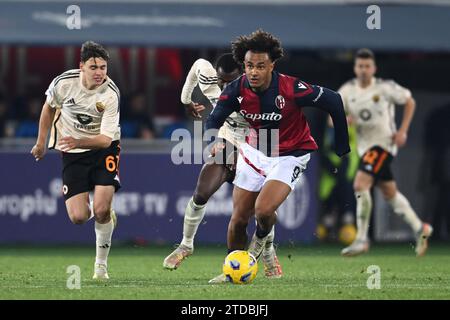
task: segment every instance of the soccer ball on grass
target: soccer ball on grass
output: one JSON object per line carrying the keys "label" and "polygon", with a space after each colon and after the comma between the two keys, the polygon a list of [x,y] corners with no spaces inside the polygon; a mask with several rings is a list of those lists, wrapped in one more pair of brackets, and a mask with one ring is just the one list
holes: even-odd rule
{"label": "soccer ball on grass", "polygon": [[236,250],[228,254],[228,255],[225,259],[223,266],[223,272],[226,277],[228,281],[234,284],[248,284],[252,282],[255,278],[258,270],[257,260],[249,252],[241,250]]}

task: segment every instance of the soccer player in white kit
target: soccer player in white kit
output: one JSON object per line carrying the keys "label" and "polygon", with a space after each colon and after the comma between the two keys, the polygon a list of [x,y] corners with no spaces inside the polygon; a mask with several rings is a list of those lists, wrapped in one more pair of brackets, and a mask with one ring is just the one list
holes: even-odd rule
{"label": "soccer player in white kit", "polygon": [[[46,99],[40,117],[37,141],[31,152],[37,162],[44,157],[46,150],[45,144],[51,128],[48,148],[61,151],[63,163],[63,193],[69,217],[74,224],[82,224],[94,216],[95,220],[96,248],[96,257],[94,267],[94,279],[108,279],[107,260],[111,245],[111,237],[116,224],[116,216],[111,207],[114,193],[120,188],[119,169],[120,140],[119,111],[120,91],[107,74],[108,52],[99,44],[89,41],[82,44],[80,68],[67,71],[54,79],[46,92]],[[89,191],[94,191],[93,203],[89,199]]]}
{"label": "soccer player in white kit", "polygon": [[[375,55],[368,49],[360,49],[356,54],[354,69],[356,78],[345,83],[339,90],[344,102],[345,108],[350,120],[357,126],[357,148],[360,159],[360,165],[354,181],[354,188],[357,204],[357,233],[355,241],[340,252],[344,256],[354,256],[369,251],[368,229],[372,207],[371,187],[376,185],[381,191],[385,199],[390,205],[395,213],[402,217],[407,224],[411,227],[416,236],[416,244],[415,251],[417,256],[423,256],[427,250],[428,240],[433,230],[430,225],[421,221],[404,195],[399,192],[390,167],[399,147],[404,146],[407,140],[407,134],[415,109],[415,102],[410,91],[391,80],[383,80],[374,76],[376,72]],[[394,118],[394,105],[404,105],[403,119],[400,127],[397,131]]]}
{"label": "soccer player in white kit", "polygon": [[[205,214],[205,207],[210,197],[226,182],[232,182],[235,175],[236,151],[240,144],[245,141],[245,137],[248,132],[248,123],[239,113],[233,113],[226,120],[225,124],[220,128],[218,136],[228,142],[228,146],[223,150],[223,164],[216,163],[212,161],[205,164],[201,170],[195,191],[185,210],[182,242],[172,253],[165,258],[163,265],[166,269],[174,270],[179,267],[183,260],[192,254],[194,249],[194,238],[199,225]],[[192,102],[191,98],[194,88],[198,85],[203,94],[207,97],[214,108],[223,88],[230,82],[240,76],[241,72],[239,65],[234,60],[232,54],[228,53],[219,57],[214,68],[210,62],[204,59],[196,60],[189,72],[181,94],[181,101],[192,115],[196,118],[200,118],[200,112],[206,108],[202,105]],[[240,219],[236,217],[230,221],[228,229],[228,247],[231,251],[235,248],[242,248],[246,246],[247,240],[246,228],[248,223],[248,219]],[[263,253],[263,258],[266,276],[270,278],[279,278],[283,274],[273,245],[274,230],[271,234]],[[225,281],[221,278],[210,283],[220,283]],[[221,156],[216,155],[216,159]]]}

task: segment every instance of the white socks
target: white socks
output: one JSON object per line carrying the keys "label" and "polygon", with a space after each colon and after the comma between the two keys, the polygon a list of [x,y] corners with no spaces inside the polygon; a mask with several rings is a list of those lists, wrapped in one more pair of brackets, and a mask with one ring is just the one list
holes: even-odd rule
{"label": "white socks", "polygon": [[422,226],[422,221],[418,217],[415,212],[412,208],[408,200],[404,196],[404,195],[397,191],[394,197],[388,201],[395,213],[402,217],[407,224],[412,228],[415,233],[419,232]]}
{"label": "white socks", "polygon": [[[357,232],[356,239],[362,241],[367,241],[367,236],[371,212],[372,210],[372,200],[369,189],[368,191],[355,192],[357,204]],[[418,217],[410,205],[409,201],[399,192],[397,191],[396,195],[388,201],[394,212],[403,218],[406,223],[412,228],[415,233],[419,232],[422,226],[422,221]]]}
{"label": "white socks", "polygon": [[357,231],[356,240],[367,241],[367,236],[370,219],[372,208],[372,200],[370,190],[365,190],[367,191],[355,192],[355,194],[357,205]]}
{"label": "white socks", "polygon": [[184,217],[183,236],[183,240],[180,244],[193,249],[193,241],[199,225],[203,218],[205,214],[205,205],[200,206],[195,204],[192,197],[186,208]]}
{"label": "white socks", "polygon": [[104,224],[100,224],[97,222],[95,222],[96,246],[96,259],[95,264],[102,264],[107,265],[107,260],[111,245],[111,240],[114,227],[112,219],[108,223]]}

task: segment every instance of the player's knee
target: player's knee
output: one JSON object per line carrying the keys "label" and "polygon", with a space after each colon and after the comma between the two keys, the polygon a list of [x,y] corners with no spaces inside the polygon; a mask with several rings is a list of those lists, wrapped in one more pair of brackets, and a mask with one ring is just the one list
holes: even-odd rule
{"label": "player's knee", "polygon": [[109,215],[105,214],[103,215],[96,215],[95,218],[96,222],[102,224],[108,223],[110,220],[110,219]]}
{"label": "player's knee", "polygon": [[86,215],[78,213],[69,213],[69,217],[71,221],[73,224],[80,225],[86,222],[87,220],[87,219]]}
{"label": "player's knee", "polygon": [[201,192],[196,191],[194,194],[193,199],[194,203],[199,206],[204,205],[208,202],[210,195],[205,192]]}
{"label": "player's knee", "polygon": [[231,219],[230,220],[230,228],[234,229],[238,228],[242,228],[246,229],[248,224],[248,219],[249,218],[238,215],[233,215]]}
{"label": "player's knee", "polygon": [[275,216],[275,209],[268,205],[258,205],[258,203],[255,207],[255,215],[256,219],[267,219],[271,218]]}
{"label": "player's knee", "polygon": [[354,191],[357,192],[362,192],[366,191],[370,189],[370,186],[368,186],[365,184],[355,180],[354,184],[353,185]]}
{"label": "player's knee", "polygon": [[96,221],[100,223],[106,223],[109,218],[110,212],[110,207],[108,206],[100,205],[96,205],[98,206],[94,206],[94,212]]}
{"label": "player's knee", "polygon": [[381,192],[385,200],[391,200],[395,197],[396,193],[396,190],[392,188],[381,188]]}

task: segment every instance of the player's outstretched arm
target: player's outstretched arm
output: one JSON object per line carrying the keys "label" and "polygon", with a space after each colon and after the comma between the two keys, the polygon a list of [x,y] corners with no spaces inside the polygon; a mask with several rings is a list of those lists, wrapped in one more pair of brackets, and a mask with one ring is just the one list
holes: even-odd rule
{"label": "player's outstretched arm", "polygon": [[[238,111],[239,107],[238,101],[233,94],[233,90],[229,87],[227,87],[219,98],[218,103],[208,117],[205,124],[205,130],[215,129],[218,130],[224,123],[226,119],[229,115],[235,111]],[[214,135],[210,138],[210,143],[214,141],[216,142],[214,145],[210,144],[211,148],[211,156],[213,156],[220,150],[224,149],[225,145],[221,139],[216,140]],[[205,135],[209,136],[210,132]]]}
{"label": "player's outstretched arm", "polygon": [[411,97],[405,102],[402,122],[400,127],[398,131],[394,134],[393,138],[393,142],[399,147],[401,147],[405,145],[407,140],[407,135],[415,110],[416,104],[415,100]]}
{"label": "player's outstretched arm", "polygon": [[57,109],[52,108],[46,103],[45,103],[41,112],[39,123],[39,130],[37,140],[30,153],[35,157],[36,161],[40,160],[44,157],[46,150],[46,141],[56,110]]}
{"label": "player's outstretched arm", "polygon": [[334,127],[335,133],[335,151],[337,155],[342,156],[350,152],[349,139],[348,132],[347,119],[344,108],[343,102],[340,95],[338,93],[326,88],[322,88],[323,92],[322,96],[317,100],[318,107],[324,110],[329,113],[332,119]]}
{"label": "player's outstretched arm", "polygon": [[216,71],[209,61],[202,59],[198,59],[192,66],[187,76],[181,92],[181,101],[188,113],[190,115],[197,119],[201,118],[201,112],[205,110],[204,106],[200,104],[192,102],[191,97],[195,87],[199,85],[201,91],[210,101],[214,100],[219,96],[221,91],[217,84],[217,76]]}
{"label": "player's outstretched arm", "polygon": [[112,138],[102,134],[100,134],[92,138],[76,139],[72,137],[64,137],[60,139],[58,144],[60,149],[64,152],[67,152],[73,149],[101,149],[108,148],[111,144]]}
{"label": "player's outstretched arm", "polygon": [[184,104],[185,109],[187,110],[188,114],[194,117],[194,118],[201,119],[202,117],[200,113],[205,110],[205,109],[204,105],[196,103],[191,102],[188,104]]}
{"label": "player's outstretched arm", "polygon": [[342,99],[340,95],[336,92],[327,88],[313,85],[312,86],[302,82],[303,86],[306,90],[297,94],[301,96],[295,99],[299,106],[312,106],[317,107],[329,113],[333,122],[335,133],[335,151],[337,155],[342,156],[350,152],[349,140],[347,122],[346,116]]}
{"label": "player's outstretched arm", "polygon": [[220,96],[216,105],[213,110],[208,117],[205,124],[205,130],[214,129],[219,129],[224,123],[227,117],[234,112],[238,112],[240,108],[236,93],[236,86],[227,86]]}
{"label": "player's outstretched arm", "polygon": [[230,108],[227,108],[225,105],[221,104],[217,104],[217,105],[210,114],[207,119],[205,124],[205,128],[206,130],[213,129],[219,129],[224,123],[226,119],[234,110]]}

